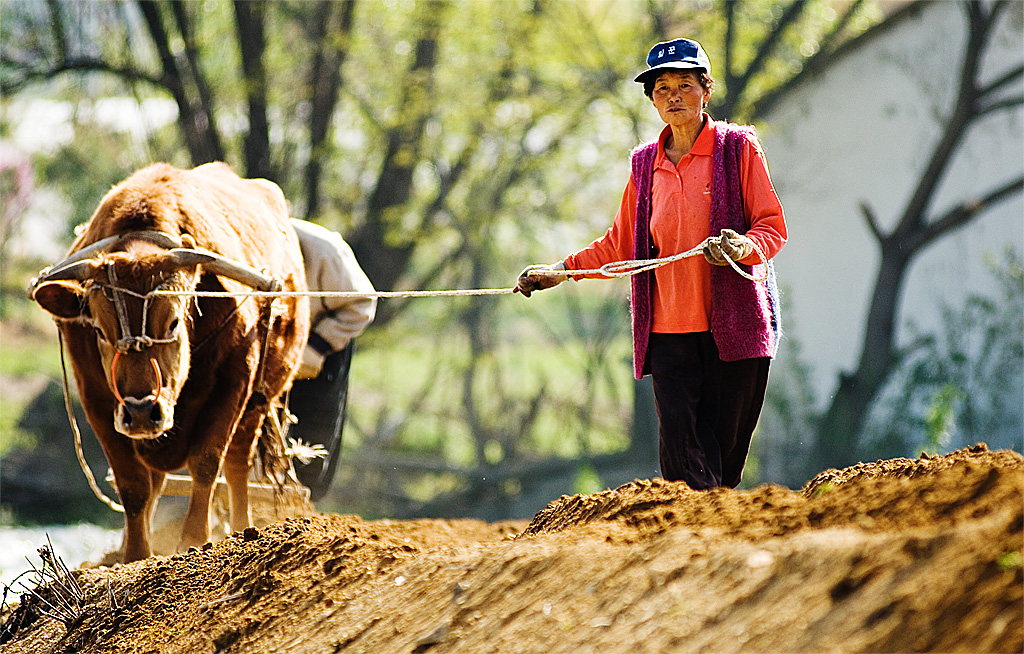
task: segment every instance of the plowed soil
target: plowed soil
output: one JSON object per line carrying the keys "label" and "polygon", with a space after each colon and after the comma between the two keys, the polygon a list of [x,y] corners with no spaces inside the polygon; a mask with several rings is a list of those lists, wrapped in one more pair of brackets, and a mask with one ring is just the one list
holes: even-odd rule
{"label": "plowed soil", "polygon": [[559,498],[528,523],[489,524],[475,521],[364,521],[352,516],[319,515],[274,523],[186,553],[123,565],[74,571],[86,597],[78,618],[68,626],[39,614],[38,601],[27,599],[4,616],[7,640],[0,652],[203,653],[483,653],[848,652],[1022,652],[1024,643],[1024,456],[978,446],[939,457],[882,461],[821,473],[799,492],[767,484],[748,490],[694,491],[679,483],[643,479],[599,494]]}

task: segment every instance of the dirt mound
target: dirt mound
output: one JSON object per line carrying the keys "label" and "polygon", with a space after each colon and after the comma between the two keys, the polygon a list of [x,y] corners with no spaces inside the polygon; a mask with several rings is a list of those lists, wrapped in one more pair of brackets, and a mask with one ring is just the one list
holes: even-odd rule
{"label": "dirt mound", "polygon": [[748,491],[694,491],[682,484],[648,479],[592,495],[559,498],[528,523],[487,524],[475,521],[364,521],[352,516],[321,515],[280,522],[178,555],[74,572],[86,596],[79,617],[68,626],[41,615],[39,601],[27,599],[4,617],[10,633],[0,652],[372,652],[379,653],[809,651],[1023,651],[1024,635],[1024,456],[978,446],[941,457],[884,461],[821,473],[799,492],[767,484]]}
{"label": "dirt mound", "polygon": [[659,479],[634,481],[619,488],[591,495],[564,496],[539,512],[524,531],[523,537],[567,530],[589,524],[600,524],[603,529],[616,524],[631,532],[649,535],[680,528],[756,541],[812,529],[853,526],[867,531],[886,531],[922,526],[950,525],[965,518],[981,518],[993,511],[1012,506],[1021,496],[1021,482],[1024,471],[1024,455],[1011,451],[991,452],[983,443],[942,456],[887,460],[819,473],[799,493],[769,483],[742,493],[726,489],[694,491],[684,483]]}

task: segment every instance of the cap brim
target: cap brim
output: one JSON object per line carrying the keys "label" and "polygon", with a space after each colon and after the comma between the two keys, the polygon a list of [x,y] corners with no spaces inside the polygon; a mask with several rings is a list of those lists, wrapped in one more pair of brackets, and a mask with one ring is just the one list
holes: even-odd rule
{"label": "cap brim", "polygon": [[647,69],[635,77],[634,82],[643,83],[646,79],[652,75],[659,74],[667,70],[706,70],[706,66],[696,63],[669,62]]}

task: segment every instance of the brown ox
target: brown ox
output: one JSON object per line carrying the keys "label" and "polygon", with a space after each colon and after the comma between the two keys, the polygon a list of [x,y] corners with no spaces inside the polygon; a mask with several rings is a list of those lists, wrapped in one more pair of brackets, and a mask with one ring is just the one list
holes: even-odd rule
{"label": "brown ox", "polygon": [[[305,292],[306,286],[298,240],[289,224],[286,200],[278,187],[269,181],[241,179],[222,163],[212,163],[187,171],[159,163],[137,172],[108,193],[72,247],[68,259],[44,271],[29,290],[33,298],[54,316],[68,350],[85,413],[105,452],[125,514],[124,561],[136,560],[150,556],[150,520],[167,473],[187,466],[194,483],[178,550],[205,543],[210,537],[209,516],[213,485],[222,467],[231,495],[231,527],[236,530],[251,525],[247,482],[264,416],[290,383],[308,332],[308,298],[264,298],[157,295],[151,291],[250,291],[254,288]],[[282,456],[267,458],[279,476],[290,464]]]}

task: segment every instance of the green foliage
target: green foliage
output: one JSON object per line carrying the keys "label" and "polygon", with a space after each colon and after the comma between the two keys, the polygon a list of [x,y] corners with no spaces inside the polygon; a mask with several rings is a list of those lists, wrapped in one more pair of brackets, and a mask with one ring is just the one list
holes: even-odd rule
{"label": "green foliage", "polygon": [[1024,410],[1019,399],[1024,395],[1024,267],[1016,253],[1008,249],[1001,261],[989,261],[997,296],[992,297],[975,294],[968,297],[961,307],[942,307],[942,329],[937,334],[921,334],[894,373],[872,415],[869,431],[873,436],[867,457],[912,456],[920,451],[939,453],[983,441],[991,447],[1021,449],[1024,445]]}
{"label": "green foliage", "polygon": [[[267,4],[264,67],[270,149],[267,166],[300,217],[315,205],[311,218],[346,235],[380,288],[449,288],[508,287],[525,264],[557,260],[599,236],[610,223],[629,175],[626,154],[638,141],[652,139],[662,126],[633,78],[653,42],[686,34],[701,39],[716,63],[722,100],[734,96],[722,118],[752,117],[756,101],[800,71],[800,63],[824,48],[832,29],[842,22],[844,39],[866,28],[870,13],[860,2],[694,2],[607,0],[588,2],[382,0],[356,3],[350,31],[322,23],[324,12],[344,5],[308,1]],[[344,471],[370,500],[362,506],[376,515],[467,487],[465,481],[490,466],[515,466],[546,457],[577,457],[627,449],[632,398],[626,288],[621,282],[583,282],[524,301],[520,298],[382,302],[377,324],[359,340],[345,450],[352,460],[409,461],[399,475],[386,465]],[[110,186],[154,159],[185,166],[202,163],[199,132],[218,139],[226,161],[247,175],[247,140],[263,118],[250,110],[231,3],[9,2],[2,3],[0,88],[19,102],[40,98],[70,110],[73,138],[35,155],[40,186],[65,201],[68,243],[72,227],[86,219]],[[331,50],[340,56],[340,81],[324,143],[312,144],[312,121],[324,82],[311,80],[317,59]],[[796,414],[806,392],[798,369],[792,396],[775,401],[782,413]],[[103,101],[118,100],[119,118],[137,111],[144,121],[104,121]],[[319,164],[318,203],[307,185],[312,164]],[[177,123],[158,120],[162,106],[178,109]],[[728,17],[736,20],[729,53],[724,42]],[[148,19],[160,21],[167,42],[157,39]],[[781,24],[788,6],[800,9],[795,22]],[[509,479],[501,493],[521,488],[519,479]],[[853,22],[844,22],[846,8],[855,9]],[[172,69],[159,57],[166,46]],[[83,67],[61,68],[71,58]]]}
{"label": "green foliage", "polygon": [[17,449],[33,449],[36,445],[36,440],[34,435],[19,428],[18,423],[26,407],[24,402],[15,400],[5,399],[0,402],[0,458]]}
{"label": "green foliage", "polygon": [[955,427],[955,403],[960,399],[961,391],[952,384],[946,384],[941,386],[935,394],[925,413],[924,418],[925,433],[922,451],[934,455],[948,447],[952,437],[952,431]]}

